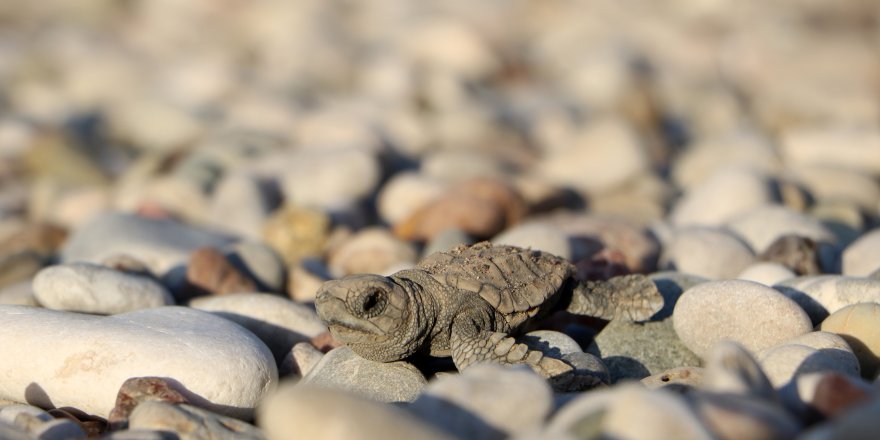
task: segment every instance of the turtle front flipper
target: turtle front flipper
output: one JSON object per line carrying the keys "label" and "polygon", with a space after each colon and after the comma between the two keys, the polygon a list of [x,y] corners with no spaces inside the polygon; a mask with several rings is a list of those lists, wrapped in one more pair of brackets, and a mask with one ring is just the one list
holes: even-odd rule
{"label": "turtle front flipper", "polygon": [[637,322],[648,320],[664,306],[664,300],[656,286],[650,279],[643,275],[637,274],[632,274],[614,277],[606,281],[589,281],[581,283],[574,288],[571,302],[568,307],[568,311],[575,314],[586,315],[608,320],[617,318]]}
{"label": "turtle front flipper", "polygon": [[548,356],[540,351],[530,349],[527,345],[502,332],[480,331],[469,325],[453,325],[450,342],[453,361],[460,371],[472,365],[482,363],[494,363],[510,365],[522,364],[528,366],[534,371],[549,381],[556,391],[581,391],[601,385],[601,381],[594,376],[582,375],[571,365],[565,361]]}

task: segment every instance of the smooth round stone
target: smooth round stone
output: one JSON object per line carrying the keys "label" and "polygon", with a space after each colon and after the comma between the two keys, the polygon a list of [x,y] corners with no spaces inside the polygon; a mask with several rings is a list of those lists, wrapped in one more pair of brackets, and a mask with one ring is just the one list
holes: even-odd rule
{"label": "smooth round stone", "polygon": [[417,259],[417,253],[412,244],[394,237],[389,231],[376,227],[372,227],[360,231],[337,248],[328,256],[328,268],[333,276],[340,277],[351,274],[364,273],[382,274],[392,268],[402,265],[414,265]]}
{"label": "smooth round stone", "polygon": [[432,253],[449,251],[460,245],[469,245],[475,242],[468,234],[461,230],[456,228],[449,228],[438,234],[425,244],[422,254],[423,258],[433,254]]}
{"label": "smooth round stone", "polygon": [[537,330],[527,333],[522,336],[522,341],[531,348],[540,350],[545,353],[552,354],[559,356],[583,351],[581,347],[575,340],[564,333],[547,330]]}
{"label": "smooth round stone", "polygon": [[757,262],[748,266],[738,274],[735,278],[743,280],[757,282],[768,286],[772,286],[782,281],[796,277],[796,274],[786,267],[781,264],[773,262]]}
{"label": "smooth round stone", "polygon": [[[202,311],[181,307],[163,307],[104,317],[18,306],[0,306],[0,317],[7,331],[0,333],[0,367],[7,377],[0,385],[0,398],[29,402],[41,406],[69,406],[106,418],[115,404],[117,391],[126,380],[132,377],[154,376],[172,378],[192,394],[199,396],[205,408],[222,414],[245,419],[252,417],[253,408],[277,382],[276,363],[266,346],[252,334],[236,324]],[[38,363],[30,362],[35,356],[42,360]]]}
{"label": "smooth round stone", "polygon": [[857,276],[867,276],[880,269],[880,228],[869,231],[864,234],[844,249],[842,256],[842,271],[844,275]]}
{"label": "smooth round stone", "polygon": [[556,228],[546,223],[532,222],[528,223],[523,223],[504,230],[491,240],[493,244],[500,244],[516,246],[544,251],[561,257],[567,259],[572,260],[574,256],[573,241],[568,235]]}
{"label": "smooth round stone", "polygon": [[145,276],[130,274],[106,267],[89,263],[71,263],[47,267],[39,272],[33,280],[34,296],[41,305],[51,309],[111,315],[142,309],[159,307],[174,304],[174,300],[170,293],[163,285],[152,279]]}
{"label": "smooth round stone", "polygon": [[858,377],[860,372],[858,360],[853,353],[847,350],[823,349],[817,349],[799,344],[785,343],[760,352],[757,357],[760,365],[774,387],[780,388],[796,380],[798,376],[805,374],[828,371],[834,371],[851,376]]}
{"label": "smooth round stone", "polygon": [[849,169],[825,166],[798,166],[789,171],[799,183],[804,186],[814,199],[821,202],[850,202],[862,210],[869,210],[874,208],[877,200],[880,200],[880,185],[868,175]]}
{"label": "smooth round stone", "polygon": [[384,403],[371,400],[344,391],[310,386],[301,386],[288,380],[264,400],[257,409],[257,425],[264,431],[268,439],[283,439],[292,438],[342,440],[355,439],[374,440],[397,439],[430,440],[450,440],[455,438],[413,416],[402,408]]}
{"label": "smooth round stone", "polygon": [[596,250],[594,245],[598,242],[606,248],[622,252],[627,266],[632,272],[650,272],[655,269],[657,257],[660,251],[659,243],[646,229],[616,216],[606,215],[582,214],[563,212],[558,214],[553,214],[540,220],[575,239],[576,243],[572,251],[573,260],[578,260],[592,255]]}
{"label": "smooth round stone", "polygon": [[319,362],[325,354],[319,350],[309,342],[301,342],[294,345],[281,362],[279,368],[279,376],[293,375],[301,377],[307,375]]}
{"label": "smooth round stone", "polygon": [[376,157],[368,152],[352,149],[304,149],[295,151],[288,157],[287,166],[281,180],[281,186],[287,202],[299,206],[335,210],[369,196],[377,186],[381,177],[381,168]]}
{"label": "smooth round stone", "polygon": [[122,254],[129,255],[145,263],[152,272],[161,276],[176,266],[182,266],[189,258],[191,252],[202,247],[222,247],[233,240],[229,237],[190,226],[172,220],[147,218],[127,214],[109,213],[100,216],[73,232],[61,250],[61,259],[65,262],[85,261],[95,263],[99,263],[110,257]]}
{"label": "smooth round stone", "polygon": [[685,150],[672,164],[672,177],[677,185],[684,188],[690,188],[700,184],[721,169],[733,166],[754,169],[766,174],[773,174],[781,168],[781,163],[771,143],[757,134],[745,132],[721,137],[715,137],[702,140]]}
{"label": "smooth round stone", "polygon": [[217,185],[212,194],[209,204],[208,224],[218,229],[238,236],[256,239],[260,239],[262,226],[269,214],[269,201],[258,180],[245,174],[237,173],[224,177]]}
{"label": "smooth round stone", "polygon": [[757,283],[740,280],[725,280],[699,284],[685,291],[678,300],[673,315],[674,329],[683,343],[700,357],[705,358],[714,344],[724,339],[730,339],[739,343],[752,352],[756,352],[812,330],[812,325],[808,316],[797,303],[771,288]]}
{"label": "smooth round stone", "polygon": [[420,208],[426,205],[439,196],[446,190],[446,184],[425,175],[411,172],[402,172],[394,175],[383,185],[378,194],[377,205],[378,212],[382,219],[389,224],[396,224],[408,217]]}
{"label": "smooth round stone", "polygon": [[698,416],[705,424],[718,438],[727,439],[767,439],[794,438],[801,430],[801,423],[784,409],[774,402],[753,397],[734,394],[697,392],[686,394],[686,399]]}
{"label": "smooth round stone", "polygon": [[773,287],[798,303],[810,316],[814,324],[818,325],[829,315],[849,305],[861,303],[880,302],[880,280],[857,277],[829,275],[810,277],[801,277],[788,280]]}
{"label": "smooth round stone", "polygon": [[819,350],[841,350],[855,353],[845,338],[835,333],[823,331],[813,331],[788,340],[784,344],[795,344],[804,345]]}
{"label": "smooth round stone", "polygon": [[263,225],[263,233],[264,241],[276,251],[288,265],[297,265],[302,259],[322,256],[330,234],[332,220],[328,214],[319,210],[302,208],[291,205],[287,205],[275,211]]}
{"label": "smooth round stone", "polygon": [[755,260],[755,256],[751,250],[743,241],[731,234],[722,230],[702,227],[681,229],[677,232],[669,245],[664,248],[664,253],[660,261],[660,266],[711,279],[719,279],[732,278]]}
{"label": "smooth round stone", "polygon": [[287,291],[289,296],[296,302],[314,302],[317,292],[323,284],[331,278],[328,270],[322,262],[318,260],[311,259],[302,261],[289,269]]}
{"label": "smooth round stone", "polygon": [[783,131],[779,149],[786,163],[799,164],[834,166],[865,172],[872,175],[880,175],[880,131],[875,128],[854,129],[814,126],[805,126]]}
{"label": "smooth round stone", "polygon": [[236,293],[227,295],[198,297],[189,302],[190,307],[210,312],[240,325],[254,333],[268,346],[278,360],[282,359],[296,343],[309,341],[313,337],[327,331],[326,327],[311,308],[276,295],[260,293]]}
{"label": "smooth round stone", "polygon": [[553,152],[537,164],[537,170],[546,180],[561,186],[567,186],[593,193],[610,190],[643,173],[649,172],[649,158],[646,150],[631,127],[615,119],[604,119],[586,126],[576,133],[565,144],[565,148]]}
{"label": "smooth round stone", "polygon": [[687,366],[701,366],[701,359],[685,346],[676,334],[671,318],[659,321],[653,321],[642,323],[633,323],[620,320],[612,320],[597,334],[587,351],[601,358],[608,368],[613,383],[628,379],[638,380],[676,367]]}
{"label": "smooth round stone", "polygon": [[330,351],[318,362],[300,382],[304,384],[344,390],[378,401],[393,402],[412,401],[417,397],[427,383],[420,371],[410,363],[402,361],[385,363],[368,360],[357,355],[347,347],[343,346]]}
{"label": "smooth round stone", "polygon": [[704,426],[683,400],[674,394],[660,390],[648,390],[636,385],[626,385],[618,388],[607,409],[603,422],[603,432],[607,438],[648,439],[667,438],[686,439],[709,439],[714,437]]}
{"label": "smooth round stone", "polygon": [[834,237],[830,230],[823,225],[819,220],[807,216],[780,205],[768,205],[745,212],[727,222],[727,226],[734,232],[744,239],[756,253],[762,253],[776,240],[785,235],[797,235],[809,238],[816,242],[832,242]]}
{"label": "smooth round stone", "polygon": [[701,225],[708,226],[721,226],[734,217],[758,207],[772,202],[772,198],[769,181],[766,177],[755,171],[747,168],[730,167],[721,169],[699,185],[687,190],[678,200],[673,207],[669,217],[672,223],[677,226]]}
{"label": "smooth round stone", "polygon": [[458,438],[490,438],[512,435],[538,429],[553,409],[553,394],[546,381],[525,367],[509,367],[487,364],[470,366],[462,374],[446,376],[433,380],[419,397],[408,408],[425,421]]}
{"label": "smooth round stone", "polygon": [[762,370],[758,362],[747,350],[737,343],[728,340],[720,342],[713,347],[707,360],[700,387],[703,390],[715,393],[735,394],[743,396],[749,396],[771,402],[776,401],[776,392],[769,380]]}
{"label": "smooth round stone", "polygon": [[880,303],[861,303],[845,307],[834,312],[821,323],[820,329],[825,332],[830,332],[842,336],[852,349],[859,361],[863,377],[870,379],[876,378],[880,367]]}
{"label": "smooth round stone", "polygon": [[243,240],[228,245],[221,250],[232,265],[245,273],[251,278],[257,281],[261,288],[274,292],[284,292],[287,270],[281,257],[268,245],[260,240]]}
{"label": "smooth round stone", "polygon": [[423,158],[419,169],[425,176],[443,181],[453,182],[476,178],[494,177],[499,178],[507,174],[504,164],[499,160],[484,152],[469,150],[441,150],[430,154]]}
{"label": "smooth round stone", "polygon": [[172,404],[156,401],[147,401],[139,404],[135,407],[128,419],[128,428],[134,430],[147,430],[172,432],[183,438],[239,439],[262,440],[264,437],[261,431],[254,426],[237,419],[220,415],[188,404]]}

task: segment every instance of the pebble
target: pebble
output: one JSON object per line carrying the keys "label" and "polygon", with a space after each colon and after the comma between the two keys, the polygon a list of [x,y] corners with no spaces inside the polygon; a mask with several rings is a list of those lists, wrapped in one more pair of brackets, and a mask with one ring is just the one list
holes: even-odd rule
{"label": "pebble", "polygon": [[384,228],[372,227],[360,231],[340,245],[330,253],[327,264],[331,275],[337,278],[347,275],[365,273],[381,274],[398,269],[402,266],[414,266],[417,260],[417,251],[411,243],[397,238]]}
{"label": "pebble", "polygon": [[125,254],[144,262],[153,273],[161,276],[176,266],[183,266],[193,251],[201,247],[211,246],[220,248],[233,240],[229,237],[194,227],[170,219],[152,219],[126,214],[113,213],[98,216],[88,223],[73,231],[61,250],[61,259],[65,262],[74,262],[81,261],[98,263],[111,256]]}
{"label": "pebble", "polygon": [[733,278],[749,281],[757,282],[769,286],[771,286],[784,281],[798,276],[788,268],[779,263],[769,262],[757,262],[750,265]]}
{"label": "pebble", "polygon": [[639,381],[641,384],[650,389],[655,389],[664,387],[690,389],[698,386],[703,382],[704,369],[701,367],[677,367],[644,378]]}
{"label": "pebble", "polygon": [[867,276],[880,269],[880,228],[869,231],[861,236],[844,249],[842,256],[842,274],[852,276]]}
{"label": "pebble", "polygon": [[720,229],[702,227],[696,228],[691,227],[678,230],[671,242],[664,247],[664,253],[660,260],[660,266],[666,268],[710,279],[724,279],[733,277],[755,261],[755,257],[751,249],[740,238]]}
{"label": "pebble", "polygon": [[0,304],[31,306],[40,306],[36,299],[32,287],[32,283],[29,281],[24,281],[1,288],[0,289]]}
{"label": "pebble", "polygon": [[820,275],[822,276],[804,277],[790,279],[774,286],[778,290],[796,302],[808,313],[814,325],[818,325],[829,315],[849,305],[866,302],[880,302],[880,280],[857,277],[832,275]]}
{"label": "pebble", "polygon": [[795,343],[785,343],[764,350],[758,354],[758,360],[770,381],[776,388],[780,388],[796,380],[798,376],[810,373],[829,371],[834,371],[857,377],[859,376],[859,362],[852,352],[846,350],[826,349],[818,349]]}
{"label": "pebble", "polygon": [[780,146],[780,151],[784,160],[793,164],[800,164],[834,166],[860,171],[876,176],[880,174],[880,132],[876,128],[864,129],[826,128],[820,127],[803,127],[783,131]]}
{"label": "pebble", "polygon": [[796,235],[782,235],[773,242],[759,257],[762,261],[776,262],[788,268],[798,275],[813,275],[822,273],[819,245],[809,238]]}
{"label": "pebble", "polygon": [[259,181],[253,177],[245,174],[231,174],[221,179],[214,191],[209,202],[207,219],[210,225],[223,231],[242,237],[253,239],[259,239],[262,226],[268,217],[271,207],[269,198],[264,192]]}
{"label": "pebble", "polygon": [[633,323],[620,320],[612,320],[597,334],[587,351],[601,358],[608,368],[613,383],[629,379],[638,380],[676,367],[691,366],[701,366],[701,359],[683,344],[673,328],[672,318],[659,321],[653,321],[642,323]]}
{"label": "pebble", "polygon": [[[635,385],[621,385],[607,408],[602,421],[604,435],[611,438],[646,439],[666,438],[687,439],[705,439],[714,438],[711,433],[688,407],[685,401],[673,394],[662,390],[650,391]],[[632,422],[637,419],[639,423]]]}
{"label": "pebble", "polygon": [[422,393],[407,409],[425,421],[457,438],[504,438],[538,429],[553,409],[553,394],[547,382],[526,367],[509,367],[487,364],[471,366],[461,374],[446,376],[432,380]]}
{"label": "pebble", "polygon": [[700,185],[686,191],[678,201],[673,205],[669,218],[672,223],[677,226],[722,226],[732,219],[744,213],[773,201],[767,177],[751,169],[731,167],[720,169]]}
{"label": "pebble", "polygon": [[[207,313],[181,307],[167,307],[143,310],[105,317],[85,315],[19,306],[0,306],[0,314],[9,332],[0,335],[0,368],[7,372],[6,387],[1,398],[31,402],[37,405],[72,406],[88,413],[106,417],[115,404],[116,392],[129,377],[154,376],[173,378],[189,391],[205,399],[205,407],[222,414],[243,418],[250,417],[254,407],[277,379],[275,362],[267,348],[255,336],[236,325]],[[27,362],[35,355],[43,361],[38,365]],[[210,368],[219,364],[225,368]]]}
{"label": "pebble", "polygon": [[521,341],[531,349],[540,351],[546,355],[564,360],[574,367],[578,375],[596,377],[596,383],[608,384],[612,382],[608,368],[599,357],[592,354],[583,352],[581,346],[572,338],[564,333],[548,330],[535,330],[527,333],[521,337]]}
{"label": "pebble", "polygon": [[729,228],[745,240],[756,253],[763,253],[775,241],[785,235],[796,235],[809,238],[816,242],[832,242],[835,236],[818,220],[779,205],[769,205],[760,207],[740,214],[726,223]]}
{"label": "pebble", "polygon": [[376,440],[392,438],[423,440],[448,440],[454,438],[412,416],[402,408],[366,399],[347,392],[310,386],[299,386],[291,382],[285,382],[260,405],[257,415],[258,425],[270,440],[294,437],[334,440],[357,438],[368,440]]}
{"label": "pebble", "polygon": [[837,372],[820,372],[801,376],[797,382],[798,397],[803,404],[812,410],[827,418],[832,418],[842,415],[848,410],[863,403],[877,396],[877,391],[868,384],[850,376],[844,375]]}
{"label": "pebble", "polygon": [[195,250],[191,256],[186,269],[186,277],[188,288],[193,290],[192,296],[197,296],[201,294],[216,295],[222,295],[245,292],[252,292],[256,290],[256,284],[245,274],[231,263],[217,248],[204,247]]}
{"label": "pebble", "polygon": [[739,343],[752,352],[757,352],[791,338],[811,331],[812,325],[808,316],[795,302],[771,288],[757,283],[740,280],[726,280],[703,283],[686,290],[678,300],[673,315],[674,329],[683,343],[700,357],[705,358],[714,344],[724,339],[730,339]]}
{"label": "pebble", "polygon": [[733,440],[740,439],[769,439],[794,438],[802,428],[801,423],[781,407],[772,402],[738,394],[695,392],[686,394],[686,398],[694,411],[716,438]]}
{"label": "pebble", "polygon": [[323,262],[313,259],[301,261],[289,269],[288,280],[287,293],[295,302],[314,302],[317,292],[324,283],[332,278]]}
{"label": "pebble", "polygon": [[283,258],[287,265],[295,265],[304,258],[312,258],[322,255],[330,234],[331,220],[327,214],[319,210],[287,205],[272,213],[263,226],[262,232],[264,240]]}
{"label": "pebble", "polygon": [[172,404],[156,401],[148,401],[140,404],[133,410],[129,418],[129,427],[133,430],[169,431],[178,435],[181,439],[186,438],[196,439],[201,438],[220,439],[243,439],[262,440],[264,436],[261,431],[254,426],[234,418],[221,416],[197,407],[185,404]]}
{"label": "pebble", "polygon": [[757,133],[743,131],[727,135],[713,136],[703,139],[697,139],[697,143],[687,148],[673,164],[672,169],[672,177],[676,184],[683,188],[690,188],[699,185],[712,176],[720,169],[732,167],[754,169],[761,173],[770,175],[782,168],[782,164],[772,144]]}
{"label": "pebble", "polygon": [[394,234],[406,240],[428,241],[447,229],[456,228],[480,240],[492,237],[507,227],[516,223],[525,215],[527,208],[523,199],[514,187],[501,181],[480,178],[464,181],[451,188],[445,193],[419,208],[394,226]]}
{"label": "pebble", "polygon": [[116,398],[116,402],[107,419],[111,429],[115,430],[128,426],[128,420],[133,410],[142,403],[150,401],[157,401],[175,404],[189,402],[174,383],[162,378],[154,377],[137,377],[127,379],[120,388]]}
{"label": "pebble", "polygon": [[409,217],[415,212],[440,196],[447,190],[447,184],[436,179],[427,176],[421,173],[409,172],[400,172],[391,177],[381,188],[377,197],[377,209],[380,216],[387,224],[395,225]]}
{"label": "pebble", "polygon": [[384,363],[364,359],[345,346],[330,350],[309,372],[302,380],[302,384],[345,390],[375,400],[385,402],[403,402],[415,400],[426,384],[426,380],[422,373],[410,363],[403,361]]}
{"label": "pebble", "polygon": [[675,306],[679,298],[683,292],[690,288],[708,280],[702,277],[674,271],[659,271],[649,275],[649,277],[656,285],[664,300],[663,308],[651,318],[656,321],[664,320],[672,315]]}
{"label": "pebble", "polygon": [[575,261],[592,255],[597,250],[594,246],[597,241],[606,248],[621,252],[627,267],[631,272],[641,273],[655,270],[658,256],[660,252],[660,245],[656,238],[643,227],[615,216],[571,213],[561,212],[538,218],[571,237],[575,238],[576,243],[584,239],[587,243],[586,249],[575,247],[572,258]]}
{"label": "pebble", "polygon": [[553,254],[569,260],[576,260],[575,249],[575,240],[556,228],[548,224],[536,222],[527,222],[509,228],[496,235],[491,241],[495,244],[503,244],[539,250]]}
{"label": "pebble", "polygon": [[33,288],[34,296],[41,305],[50,309],[110,315],[174,304],[174,299],[164,286],[149,277],[129,274],[99,265],[88,263],[70,263],[47,267],[39,272],[33,280]]}
{"label": "pebble", "polygon": [[438,234],[426,243],[422,251],[422,259],[434,253],[439,252],[449,251],[460,245],[469,245],[475,242],[467,233],[456,228],[449,228]]}
{"label": "pebble", "polygon": [[799,184],[804,186],[813,198],[821,202],[850,202],[862,210],[871,210],[880,196],[880,185],[868,175],[848,169],[833,166],[821,165],[811,166],[796,166],[789,170]]}
{"label": "pebble", "polygon": [[245,273],[252,281],[256,282],[258,288],[262,291],[281,292],[285,291],[286,269],[283,259],[272,248],[262,241],[248,240],[243,240],[230,244],[221,250],[229,262],[239,270]]}
{"label": "pebble", "polygon": [[732,341],[721,341],[713,347],[708,357],[700,385],[700,389],[714,393],[732,394],[760,399],[769,402],[777,401],[776,391],[756,359],[742,346]]}
{"label": "pebble", "polygon": [[284,172],[281,181],[281,188],[287,202],[297,206],[334,211],[344,210],[351,205],[372,194],[378,185],[382,175],[379,162],[373,154],[354,148],[334,148],[328,149],[309,148],[294,151],[286,158]]}
{"label": "pebble", "polygon": [[307,375],[319,362],[325,354],[319,350],[309,342],[301,342],[294,345],[288,353],[286,354],[279,367],[279,376],[283,376],[292,375],[300,377]]}
{"label": "pebble", "polygon": [[858,359],[863,377],[873,381],[878,375],[878,369],[880,369],[880,303],[860,303],[845,307],[836,311],[823,320],[819,327],[824,332],[829,332],[839,335],[845,339]]}
{"label": "pebble", "polygon": [[578,130],[565,144],[564,148],[547,155],[537,166],[538,171],[546,180],[562,186],[572,187],[590,193],[598,193],[612,189],[643,173],[649,173],[649,158],[645,147],[632,128],[618,119],[601,119]]}
{"label": "pebble", "polygon": [[299,342],[305,342],[328,330],[312,308],[289,300],[280,296],[262,293],[237,293],[221,296],[214,296],[195,298],[188,303],[190,307],[208,312],[236,323],[252,332],[267,345],[279,361]]}

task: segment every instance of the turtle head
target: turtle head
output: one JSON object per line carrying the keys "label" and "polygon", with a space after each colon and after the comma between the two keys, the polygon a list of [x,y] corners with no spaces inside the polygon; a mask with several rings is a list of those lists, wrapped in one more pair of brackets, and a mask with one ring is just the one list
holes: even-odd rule
{"label": "turtle head", "polygon": [[326,324],[334,337],[348,346],[359,355],[368,359],[384,362],[400,360],[415,352],[421,344],[419,337],[424,333],[424,329],[419,328],[419,322],[416,301],[411,290],[396,282],[392,278],[376,275],[353,275],[337,280],[326,281],[318,291],[315,302],[318,315]]}

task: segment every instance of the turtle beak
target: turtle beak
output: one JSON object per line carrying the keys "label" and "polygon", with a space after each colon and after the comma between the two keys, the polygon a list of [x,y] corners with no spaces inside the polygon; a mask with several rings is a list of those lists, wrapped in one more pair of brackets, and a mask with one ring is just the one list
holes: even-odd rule
{"label": "turtle beak", "polygon": [[374,334],[380,332],[376,326],[368,321],[353,316],[343,300],[330,294],[323,290],[316,298],[315,303],[317,312],[322,321],[332,330],[337,330],[332,333],[338,334],[338,331],[360,333],[370,333]]}

